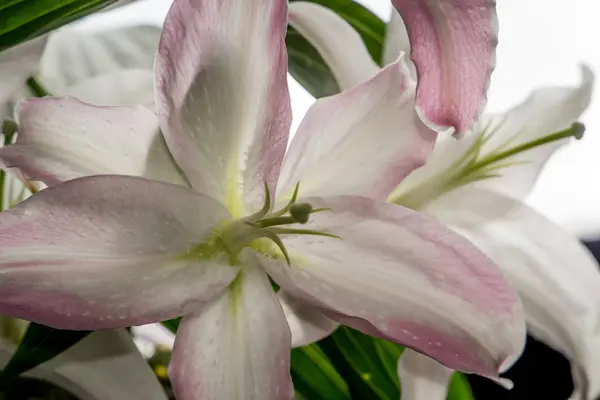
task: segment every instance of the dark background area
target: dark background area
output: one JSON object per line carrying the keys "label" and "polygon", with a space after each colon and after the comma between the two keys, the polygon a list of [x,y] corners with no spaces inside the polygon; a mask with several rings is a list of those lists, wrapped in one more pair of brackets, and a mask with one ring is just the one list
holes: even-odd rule
{"label": "dark background area", "polygon": [[[562,354],[555,351],[528,335],[524,354],[504,376],[512,380],[515,385],[513,389],[509,391],[487,379],[472,375],[468,376],[476,399],[491,400],[567,400],[573,391],[573,386],[570,363]],[[600,263],[600,238],[593,240],[587,240],[583,242]]]}

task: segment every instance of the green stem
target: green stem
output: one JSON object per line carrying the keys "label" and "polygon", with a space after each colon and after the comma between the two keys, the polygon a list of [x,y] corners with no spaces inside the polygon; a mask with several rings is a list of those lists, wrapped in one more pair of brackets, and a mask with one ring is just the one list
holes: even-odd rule
{"label": "green stem", "polygon": [[298,222],[294,217],[290,216],[285,216],[281,217],[275,217],[262,220],[255,222],[262,228],[283,225],[293,224]]}
{"label": "green stem", "polygon": [[468,170],[475,170],[480,169],[517,154],[534,148],[540,146],[560,140],[572,137],[579,139],[582,137],[584,129],[583,123],[574,123],[572,126],[566,129],[532,141],[527,142],[495,155],[486,157],[470,166]]}
{"label": "green stem", "polygon": [[29,89],[31,89],[33,93],[34,93],[36,97],[41,97],[50,96],[50,93],[33,77],[31,77],[27,79],[26,83]]}

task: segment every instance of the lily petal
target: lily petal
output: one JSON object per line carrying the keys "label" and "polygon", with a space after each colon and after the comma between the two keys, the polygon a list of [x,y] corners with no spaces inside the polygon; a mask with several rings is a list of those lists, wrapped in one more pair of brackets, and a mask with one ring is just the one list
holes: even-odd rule
{"label": "lily petal", "polygon": [[[587,67],[582,65],[581,70],[582,75],[581,84],[577,87],[549,87],[536,90],[521,104],[513,108],[507,114],[484,116],[479,125],[479,131],[483,131],[488,125],[493,134],[482,150],[485,155],[507,143],[512,147],[537,139],[570,127],[573,122],[577,121],[590,104],[594,80],[594,73]],[[519,165],[514,165],[502,170],[501,177],[493,179],[484,180],[478,183],[478,187],[483,187],[521,199],[525,198],[531,190],[546,162],[556,150],[570,142],[567,138],[535,148],[517,155],[508,159],[511,163],[523,163]]]}
{"label": "lily petal", "polygon": [[529,331],[535,337],[562,353],[585,374],[578,380],[589,385],[589,399],[600,395],[600,367],[597,362],[600,357],[600,276],[598,263],[582,244],[573,236],[522,203],[504,195],[471,187],[467,193],[446,196],[430,204],[425,211],[451,226],[472,241],[498,264],[517,290],[522,300]]}
{"label": "lily petal", "polygon": [[186,257],[190,250],[212,235],[212,229],[228,216],[226,210],[214,200],[183,187],[139,178],[106,175],[76,179],[43,190],[12,209],[0,214],[0,240],[3,246],[0,256],[0,314],[28,320],[63,329],[100,329],[138,325],[174,318],[208,300],[225,288],[235,278],[238,269],[217,257],[205,259]]}
{"label": "lily petal", "polygon": [[23,85],[28,78],[39,68],[39,64],[46,45],[47,35],[43,36],[11,48],[0,53],[0,103],[7,101],[19,87]]}
{"label": "lily petal", "polygon": [[[133,342],[130,334],[124,330],[108,330],[94,332],[80,342],[51,360],[24,374],[26,377],[35,378],[53,383],[80,399],[127,400],[167,400],[167,396],[147,362],[139,353]],[[10,358],[14,349],[4,346],[0,343],[0,367],[4,367]]]}
{"label": "lily petal", "polygon": [[402,58],[385,68],[372,79],[338,95],[317,100],[301,123],[286,155],[278,186],[282,195],[290,195],[296,183],[300,182],[302,196],[349,194],[366,195],[373,198],[384,198],[411,172],[423,164],[431,151],[437,134],[422,123],[414,109],[414,96],[415,84],[410,78]]}
{"label": "lily petal", "polygon": [[392,0],[393,4],[400,14],[406,26],[411,45],[411,59],[415,64],[418,76],[417,105],[424,118],[440,128],[455,127],[455,136],[460,137],[472,128],[483,109],[490,77],[495,65],[495,51],[497,44],[497,20],[494,0]]}
{"label": "lily petal", "polygon": [[[299,1],[289,4],[289,23],[294,28],[316,49],[330,69],[342,91],[352,87],[371,78],[376,75],[380,68],[372,59],[362,39],[356,30],[335,12],[326,7],[313,3]],[[398,59],[398,53],[393,61]]]}
{"label": "lily petal", "polygon": [[70,28],[65,28],[55,31],[50,37],[42,59],[40,71],[40,79],[51,93],[64,95],[66,90],[89,79],[106,74],[121,71],[127,69],[143,69],[151,72],[158,46],[161,31],[160,26],[140,25],[90,33],[84,32]]}
{"label": "lily petal", "polygon": [[266,274],[255,265],[245,265],[238,279],[230,290],[206,305],[202,312],[184,317],[177,332],[169,373],[178,400],[235,400],[239,399],[256,400],[290,400],[294,394],[290,373],[290,334],[282,311]]}
{"label": "lily petal", "polygon": [[16,144],[0,149],[0,159],[5,167],[18,167],[28,179],[41,181],[48,185],[53,185],[67,180],[89,175],[102,174],[142,175],[174,183],[185,184],[183,179],[172,160],[158,129],[157,115],[143,107],[99,107],[90,105],[73,98],[58,98],[31,99],[21,102],[17,110],[19,130]]}
{"label": "lily petal", "polygon": [[128,69],[126,70],[104,74],[85,80],[66,89],[61,94],[78,98],[81,101],[100,106],[122,106],[143,105],[151,110],[155,109],[154,98],[154,75],[151,69]]}
{"label": "lily petal", "polygon": [[[398,57],[402,53],[410,54],[410,43],[406,27],[400,15],[395,9],[392,9],[390,20],[386,26],[386,32],[383,50],[383,61],[384,65],[394,62]],[[416,71],[412,71],[415,69],[413,65],[411,71],[411,75],[416,81]]]}
{"label": "lily petal", "polygon": [[288,295],[284,291],[279,291],[278,296],[288,324],[291,332],[292,347],[299,347],[316,342],[330,335],[340,325],[310,305],[303,302]]}
{"label": "lily petal", "polygon": [[447,396],[449,383],[454,371],[444,366],[431,358],[406,348],[402,354],[398,363],[398,373],[401,383],[401,398],[415,400],[446,400]]}
{"label": "lily petal", "polygon": [[387,203],[351,196],[301,199],[317,207],[327,207],[335,211],[314,213],[305,228],[335,233],[340,239],[285,235],[283,239],[292,261],[291,268],[279,259],[263,257],[263,262],[272,278],[289,294],[313,305],[337,321],[373,335],[393,340],[426,354],[451,368],[493,377],[516,359],[525,343],[525,325],[521,307],[516,293],[489,259],[466,240],[435,221],[413,211]]}
{"label": "lily petal", "polygon": [[291,111],[287,80],[287,61],[285,43],[287,8],[287,0],[250,0],[242,2],[231,0],[181,0],[173,3],[165,22],[156,63],[157,107],[160,121],[169,149],[195,189],[207,193],[224,202],[232,209],[238,208],[243,199],[251,203],[262,203],[265,181],[274,189],[287,143],[291,121]]}
{"label": "lily petal", "polygon": [[[426,164],[409,175],[394,192],[392,197],[397,198],[408,194],[424,182],[446,174],[450,169],[464,166],[471,160],[465,156],[477,142],[481,135],[486,134],[489,138],[480,150],[479,160],[567,128],[580,117],[589,105],[594,79],[593,73],[586,67],[582,67],[582,84],[576,88],[549,87],[534,91],[528,99],[505,114],[484,115],[474,131],[458,141],[444,135],[439,136],[432,155]],[[499,170],[499,176],[475,182],[457,190],[453,197],[459,201],[465,196],[469,196],[469,192],[472,187],[484,188],[511,196],[518,199],[524,199],[532,189],[543,167],[552,154],[561,147],[570,142],[569,138],[545,144],[514,155],[505,160],[509,165]],[[422,199],[426,202],[433,199]]]}

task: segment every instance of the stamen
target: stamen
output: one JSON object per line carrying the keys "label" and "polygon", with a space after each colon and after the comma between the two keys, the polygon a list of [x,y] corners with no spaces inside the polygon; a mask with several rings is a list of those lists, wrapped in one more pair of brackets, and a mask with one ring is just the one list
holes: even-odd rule
{"label": "stamen", "polygon": [[272,202],[271,197],[270,190],[265,180],[264,184],[265,194],[265,202],[262,209],[256,213],[253,214],[246,218],[250,221],[253,221],[258,220],[262,218],[270,211]]}
{"label": "stamen", "polygon": [[44,97],[52,95],[46,90],[44,86],[39,83],[34,77],[29,77],[31,78],[27,79],[26,84],[31,91],[33,92],[36,97]]}
{"label": "stamen", "polygon": [[254,241],[262,238],[271,240],[281,251],[288,265],[291,265],[290,257],[279,235],[291,234],[296,235],[313,235],[340,239],[339,237],[330,233],[307,229],[285,228],[280,226],[300,223],[304,224],[308,222],[311,214],[323,211],[333,211],[328,208],[322,208],[314,209],[310,203],[296,203],[299,187],[298,183],[288,204],[280,210],[274,212],[270,212],[272,205],[272,197],[268,186],[265,182],[265,201],[261,210],[247,217],[228,222],[222,227],[215,231],[214,245],[207,243],[198,246],[188,254],[202,255],[206,254],[205,248],[216,246],[212,249],[219,248],[228,254],[230,264],[235,266],[238,262],[238,254],[245,247],[250,245]]}
{"label": "stamen", "polygon": [[2,128],[2,133],[4,137],[5,135],[6,141],[5,139],[4,144],[8,144],[12,141],[8,140],[16,133],[17,129],[17,123],[11,119],[6,119],[3,121]]}
{"label": "stamen", "polygon": [[390,196],[389,201],[414,209],[418,209],[443,194],[470,183],[503,176],[499,171],[505,168],[524,164],[524,162],[512,160],[511,157],[534,148],[572,137],[578,140],[582,138],[586,127],[579,122],[575,122],[567,129],[511,147],[510,143],[514,143],[515,137],[511,138],[495,149],[496,151],[480,158],[481,149],[492,136],[494,132],[488,132],[490,125],[486,127],[484,133],[480,134],[470,148],[446,170],[425,181],[414,188],[409,192],[399,195]]}
{"label": "stamen", "polygon": [[304,229],[285,228],[277,227],[269,229],[273,232],[279,234],[303,235],[310,235],[328,237],[338,239],[342,239],[339,236],[326,232]]}
{"label": "stamen", "polygon": [[571,137],[573,137],[578,140],[582,138],[585,131],[585,126],[579,122],[575,122],[568,128],[564,130],[548,135],[544,137],[527,142],[504,151],[494,155],[491,155],[480,160],[473,165],[470,169],[479,169],[525,151],[553,142]]}
{"label": "stamen", "polygon": [[293,204],[290,209],[290,215],[294,218],[296,222],[303,224],[307,223],[313,210],[312,204],[306,203],[301,203],[299,204]]}

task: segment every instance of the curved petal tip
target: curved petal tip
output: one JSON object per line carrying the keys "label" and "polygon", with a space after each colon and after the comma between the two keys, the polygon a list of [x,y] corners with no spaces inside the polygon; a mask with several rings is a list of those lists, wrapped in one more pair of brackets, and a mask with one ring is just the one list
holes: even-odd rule
{"label": "curved petal tip", "polygon": [[495,55],[498,27],[494,0],[440,0],[436,1],[414,0],[392,0],[393,4],[400,14],[406,26],[410,42],[412,60],[416,66],[418,78],[417,105],[423,119],[430,123],[432,128],[441,131],[450,127],[454,128],[454,136],[458,138],[463,136],[474,124],[483,110],[490,77],[495,65]]}

